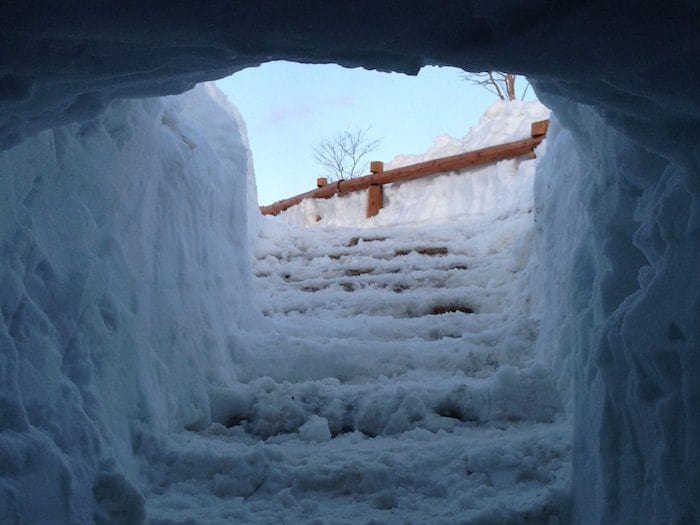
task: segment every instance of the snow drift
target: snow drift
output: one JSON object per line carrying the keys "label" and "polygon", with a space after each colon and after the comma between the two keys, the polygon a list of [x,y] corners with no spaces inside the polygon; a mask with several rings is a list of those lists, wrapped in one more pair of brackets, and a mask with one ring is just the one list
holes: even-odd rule
{"label": "snow drift", "polygon": [[[467,176],[460,172],[452,172],[412,181],[384,185],[384,206],[376,217],[366,221],[367,190],[341,196],[337,195],[329,199],[307,199],[279,214],[285,221],[299,226],[324,228],[334,226],[371,228],[394,225],[424,223],[443,223],[446,219],[466,215],[495,217],[518,210],[526,211],[532,207],[532,189],[535,172],[535,163],[521,163],[519,159],[511,159],[469,170]],[[498,101],[486,110],[479,123],[459,140],[446,135],[437,137],[429,150],[419,155],[402,154],[395,157],[384,169],[389,169],[532,137],[530,123],[549,118],[550,111],[540,103],[535,101],[528,103]],[[540,155],[545,154],[542,146]]]}

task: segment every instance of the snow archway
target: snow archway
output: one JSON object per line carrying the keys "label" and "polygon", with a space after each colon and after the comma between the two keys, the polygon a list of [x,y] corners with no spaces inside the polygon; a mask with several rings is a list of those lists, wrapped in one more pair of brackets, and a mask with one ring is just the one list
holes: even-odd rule
{"label": "snow archway", "polygon": [[[224,76],[241,67],[276,58],[412,71],[427,63],[482,69],[494,67],[527,73],[564,128],[551,138],[548,159],[538,181],[540,277],[544,294],[541,351],[575,383],[574,499],[581,522],[696,522],[700,495],[698,429],[700,318],[698,147],[700,136],[698,9],[694,2],[612,6],[606,1],[573,6],[544,1],[526,5],[447,2],[438,11],[418,3],[357,4],[341,9],[324,2],[292,10],[283,3],[123,6],[107,11],[81,6],[3,7],[3,57],[0,63],[1,227],[1,446],[3,453],[0,516],[10,521],[39,521],[49,515],[63,521],[138,519],[141,510],[130,463],[148,435],[163,435],[176,426],[197,426],[207,406],[203,385],[216,382],[222,369],[235,379],[236,323],[254,323],[246,311],[244,191],[247,161],[239,130],[229,129],[207,139],[228,140],[231,157],[205,161],[207,145],[192,142],[187,125],[165,101],[112,101],[181,92],[202,80]],[[229,169],[238,175],[217,181],[178,176],[185,172],[222,173]],[[154,157],[147,144],[165,145],[168,156]],[[235,266],[238,280],[226,283],[223,274]],[[210,119],[203,112],[187,119]]]}

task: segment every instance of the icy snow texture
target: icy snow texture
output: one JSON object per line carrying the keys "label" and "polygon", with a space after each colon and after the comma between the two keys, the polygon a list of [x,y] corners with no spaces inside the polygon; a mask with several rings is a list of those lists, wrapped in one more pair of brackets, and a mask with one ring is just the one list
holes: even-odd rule
{"label": "icy snow texture", "polygon": [[[88,119],[115,98],[179,92],[199,81],[265,60],[283,58],[413,71],[425,63],[526,72],[567,130],[549,142],[551,157],[538,176],[538,244],[543,259],[540,280],[546,292],[540,349],[545,355],[556,349],[559,361],[573,373],[577,393],[573,402],[577,423],[574,478],[578,517],[581,522],[696,522],[700,482],[698,391],[700,323],[698,319],[699,143],[700,19],[697,2],[550,2],[444,2],[439,9],[419,2],[370,2],[339,7],[325,1],[291,10],[285,2],[228,2],[221,0],[199,4],[155,2],[146,6],[119,2],[102,10],[77,2],[45,3],[7,3],[2,7],[3,53],[0,63],[0,144],[5,148],[54,125]],[[5,378],[19,373],[8,314],[3,310],[2,346],[3,402],[3,442],[43,453],[32,462],[47,490],[42,508],[65,512],[57,486],[66,482],[65,467],[46,434],[27,427],[22,411],[17,412],[18,386]],[[30,214],[23,202],[39,172],[16,173],[2,161],[2,279],[13,281],[3,299],[14,305],[13,293],[35,274],[22,271],[26,253],[16,225]],[[61,307],[44,312],[44,322],[25,317],[33,334],[76,314],[64,305],[78,303],[62,285],[50,299]],[[34,211],[45,240],[70,246],[77,240],[58,238],[62,225],[39,221],[48,211]],[[55,265],[66,274],[84,275],[86,260],[80,253]],[[98,496],[123,485],[106,467],[94,493]],[[35,384],[32,397],[40,407],[53,402],[75,407],[80,403],[38,392]],[[95,454],[85,447],[86,462],[74,463],[78,479],[90,478]],[[5,461],[3,452],[3,487],[13,486],[19,466]],[[136,196],[119,203],[107,216],[124,216],[140,201]],[[102,174],[118,187],[129,177],[113,166]],[[89,493],[73,504],[76,516],[90,516]],[[205,298],[190,290],[196,304],[220,303],[222,289]],[[52,391],[52,372],[37,367],[35,379]],[[131,280],[108,283],[114,294],[137,286]],[[156,347],[166,327],[149,323]],[[77,180],[64,175],[67,191],[83,191]],[[56,194],[57,209],[69,206],[69,195]],[[206,330],[206,323],[192,321],[193,334]],[[129,236],[129,229],[114,233],[119,245]],[[85,204],[103,197],[99,192],[85,197]],[[175,318],[192,306],[182,302]],[[168,260],[177,259],[177,250],[163,254]],[[152,228],[151,218],[143,217],[144,229]],[[228,232],[238,238],[244,234],[237,228]],[[143,379],[156,385],[157,374]],[[76,439],[85,426],[71,430]]]}
{"label": "icy snow texture", "polygon": [[255,315],[246,306],[250,283],[245,226],[248,151],[241,139],[241,121],[215,101],[222,96],[210,84],[176,98],[117,102],[96,119],[45,132],[0,155],[0,277],[1,411],[0,522],[86,522],[94,515],[110,523],[120,515],[129,523],[144,513],[142,497],[130,484],[136,474],[132,456],[144,434],[205,425],[209,419],[207,384],[229,384],[236,378],[231,353],[236,344],[237,323]]}
{"label": "icy snow texture", "polygon": [[572,370],[575,384],[574,493],[583,521],[611,523],[628,522],[697,522],[700,497],[700,453],[696,441],[700,428],[700,383],[696,380],[700,365],[700,206],[696,169],[672,162],[645,149],[605,124],[589,107],[559,105],[559,113],[571,130],[562,130],[555,124],[537,179],[536,198],[540,231],[536,238],[543,267],[540,274],[545,295],[540,346],[557,349],[554,361],[565,377]]}
{"label": "icy snow texture", "polygon": [[[565,416],[551,371],[534,360],[537,326],[528,279],[532,255],[533,205],[532,182],[536,160],[519,159],[510,178],[521,178],[525,190],[519,200],[523,207],[493,208],[487,213],[462,213],[458,204],[468,196],[444,190],[450,179],[436,176],[428,188],[442,198],[433,203],[456,211],[450,216],[420,224],[382,226],[301,228],[288,225],[282,218],[265,217],[254,246],[256,301],[270,321],[263,336],[246,333],[239,385],[212,391],[212,425],[202,434],[173,435],[151,468],[146,493],[149,517],[224,524],[231,515],[241,522],[410,523],[556,522],[567,521],[571,423]],[[394,201],[389,207],[397,217],[410,216],[412,209]],[[503,110],[490,115],[496,120],[526,114]],[[495,179],[502,169],[493,163],[481,175]],[[482,190],[492,198],[502,196],[496,185]],[[435,314],[449,305],[463,310]]]}

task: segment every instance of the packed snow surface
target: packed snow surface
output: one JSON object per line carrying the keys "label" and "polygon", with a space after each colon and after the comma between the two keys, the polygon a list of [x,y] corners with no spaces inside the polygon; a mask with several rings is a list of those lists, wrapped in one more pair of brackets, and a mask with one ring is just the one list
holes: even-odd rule
{"label": "packed snow surface", "polygon": [[[201,433],[185,433],[158,458],[147,503],[151,515],[164,519],[204,522],[319,523],[458,523],[566,521],[569,511],[570,421],[552,372],[534,353],[539,323],[529,282],[533,256],[533,180],[536,161],[519,159],[403,185],[403,199],[394,198],[374,220],[361,219],[343,198],[299,206],[279,218],[263,217],[253,244],[256,302],[269,321],[264,335],[247,333],[238,386],[211,392],[212,424]],[[529,123],[549,115],[541,104],[496,104],[460,144],[470,150],[470,142],[492,144],[529,132]],[[294,223],[303,213],[318,214],[321,205],[325,217],[308,228]],[[512,124],[510,135],[499,120]],[[455,178],[473,181],[456,185]],[[419,196],[432,193],[421,205]]]}

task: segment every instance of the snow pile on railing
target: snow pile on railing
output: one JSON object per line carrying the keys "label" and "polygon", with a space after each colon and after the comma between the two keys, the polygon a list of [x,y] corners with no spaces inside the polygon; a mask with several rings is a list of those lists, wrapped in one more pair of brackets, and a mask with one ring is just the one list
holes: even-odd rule
{"label": "snow pile on railing", "polygon": [[[420,222],[443,222],[462,215],[498,214],[513,211],[526,211],[532,208],[532,192],[535,162],[519,159],[511,159],[477,168],[448,173],[413,181],[384,185],[384,207],[376,217],[367,220],[365,215],[367,191],[358,192],[325,200],[308,199],[280,214],[283,219],[291,224],[309,227],[340,226],[365,227],[387,226]],[[386,170],[530,137],[532,122],[549,118],[549,110],[538,102],[499,102],[488,108],[478,125],[474,127],[460,140],[445,135],[437,137],[429,150],[419,155],[399,155],[385,166]],[[541,146],[537,149],[541,154],[545,146]]]}

